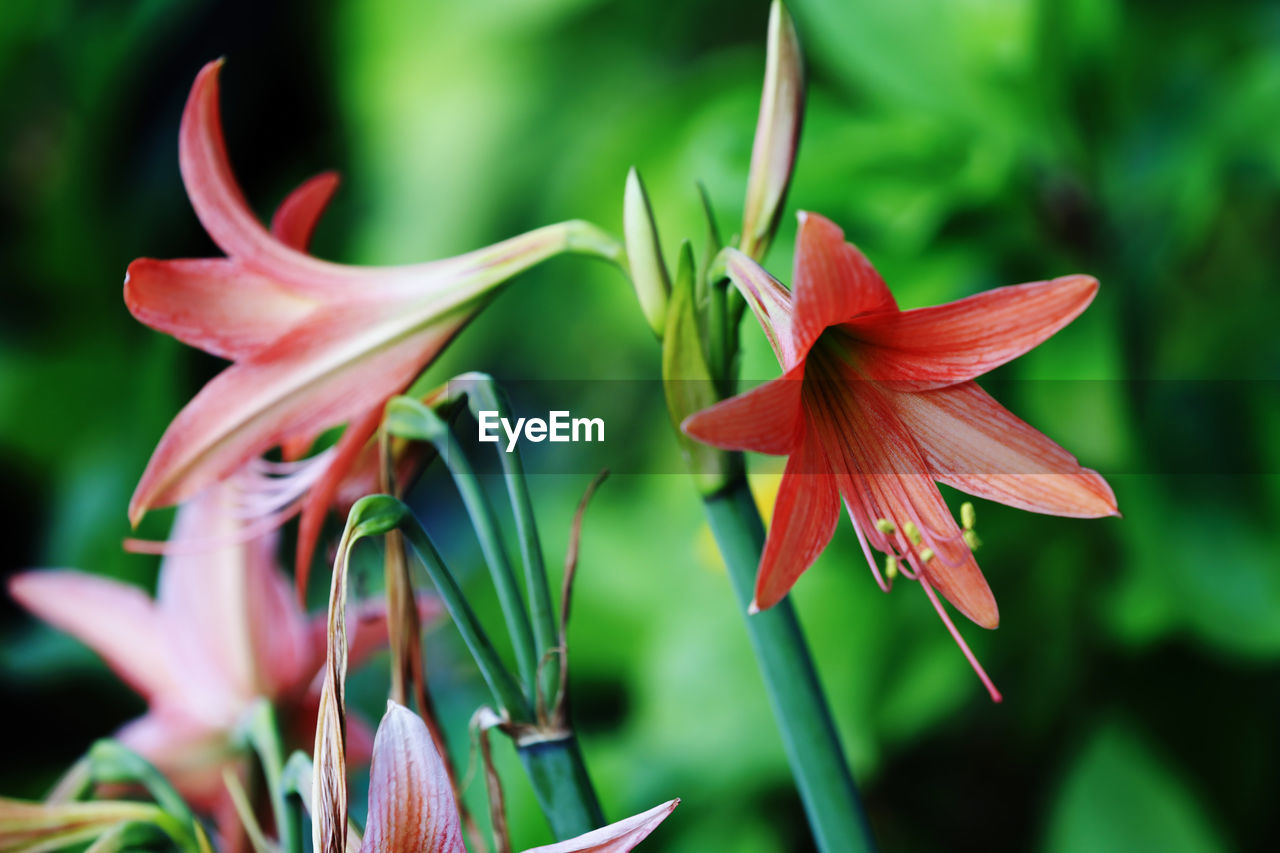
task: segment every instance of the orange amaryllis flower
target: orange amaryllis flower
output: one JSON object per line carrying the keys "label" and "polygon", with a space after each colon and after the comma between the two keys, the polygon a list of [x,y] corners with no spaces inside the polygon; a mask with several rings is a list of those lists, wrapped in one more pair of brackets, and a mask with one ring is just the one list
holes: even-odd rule
{"label": "orange amaryllis flower", "polygon": [[[379,726],[373,751],[367,824],[361,850],[382,853],[466,853],[454,793],[442,761],[422,719],[404,707],[392,702]],[[633,849],[667,817],[680,801],[673,799],[650,810],[572,839],[531,849],[526,853],[624,853]]]}
{"label": "orange amaryllis flower", "polygon": [[178,155],[185,186],[199,220],[227,257],[160,261],[140,258],[130,265],[124,286],[126,303],[138,320],[234,363],[207,384],[175,418],[155,450],[132,498],[128,513],[135,524],[149,508],[177,503],[239,470],[251,459],[279,444],[296,451],[325,429],[349,422],[348,434],[311,490],[332,496],[348,462],[376,428],[385,400],[404,389],[493,295],[496,286],[525,269],[563,251],[580,250],[609,255],[613,249],[597,230],[583,222],[568,222],[541,228],[466,255],[418,265],[375,268],[340,265],[310,256],[304,250],[316,220],[336,187],[336,176],[323,174],[300,187],[281,207],[269,232],[255,217],[235,181],[224,144],[218,104],[218,76],[222,62],[207,64],[197,76],[182,118]]}
{"label": "orange amaryllis flower", "polygon": [[[149,702],[146,714],[124,726],[115,736],[153,762],[197,809],[234,822],[234,811],[222,778],[223,769],[245,770],[247,758],[232,739],[244,715],[261,696],[273,702],[288,743],[308,746],[314,735],[319,695],[317,677],[325,665],[326,621],[303,612],[292,594],[288,577],[276,567],[274,532],[244,542],[236,529],[244,523],[234,512],[233,486],[218,484],[180,507],[172,534],[184,546],[172,549],[162,563],[155,600],[133,585],[76,571],[50,570],[23,573],[12,578],[8,587],[13,598],[39,617],[85,642],[123,679]],[[363,659],[387,642],[385,603],[370,600],[353,617],[352,661]],[[364,721],[350,717],[349,738],[354,760],[367,760],[372,746],[372,731]],[[434,599],[422,598],[419,606],[425,617],[439,612]]]}
{"label": "orange amaryllis flower", "polygon": [[976,624],[993,629],[998,623],[997,605],[968,545],[972,538],[954,520],[934,483],[939,481],[971,494],[1032,511],[1073,517],[1097,517],[1117,514],[1115,497],[1105,480],[987,395],[972,379],[1038,345],[1081,313],[1097,291],[1096,279],[1079,275],[997,289],[941,306],[901,311],[879,274],[832,221],[801,212],[792,291],[788,291],[746,256],[729,249],[727,268],[760,319],[785,372],[782,377],[686,418],[686,433],[714,446],[789,456],[758,572],[754,609],[768,608],[779,601],[824,549],[834,533],[842,498],[873,572],[884,587],[870,549],[884,553],[906,576],[918,579],[994,696],[998,697],[936,599],[935,588]]}

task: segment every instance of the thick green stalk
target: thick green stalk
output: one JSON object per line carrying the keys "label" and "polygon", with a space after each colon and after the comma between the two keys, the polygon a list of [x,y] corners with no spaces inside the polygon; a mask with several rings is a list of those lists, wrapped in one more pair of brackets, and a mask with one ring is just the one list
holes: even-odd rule
{"label": "thick green stalk", "polygon": [[537,742],[518,746],[518,752],[532,783],[539,805],[546,816],[557,839],[572,838],[605,825],[605,820],[587,771],[576,736],[571,735],[564,738]]}
{"label": "thick green stalk", "polygon": [[[876,849],[855,786],[801,629],[788,599],[766,611],[745,617],[747,630],[783,740],[785,748],[818,849],[827,853],[861,853]],[[755,578],[765,536],[763,524],[745,479],[738,477],[723,489],[703,499],[709,522],[727,566],[731,583],[744,615],[753,597]]]}

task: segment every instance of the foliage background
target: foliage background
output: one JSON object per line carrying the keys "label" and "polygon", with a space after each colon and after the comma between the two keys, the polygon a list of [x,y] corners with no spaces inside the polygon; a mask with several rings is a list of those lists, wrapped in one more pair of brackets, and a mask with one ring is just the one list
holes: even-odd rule
{"label": "foliage background", "polygon": [[[1096,304],[1070,328],[987,383],[1006,403],[1111,478],[1126,518],[1082,523],[979,505],[984,565],[1003,608],[998,633],[965,629],[1008,700],[993,707],[915,588],[877,593],[846,525],[795,594],[875,827],[886,850],[1259,850],[1277,835],[1280,743],[1280,561],[1276,542],[1280,348],[1275,337],[1280,215],[1280,11],[1274,4],[1016,0],[793,1],[810,69],[809,111],[791,203],[836,218],[879,266],[906,307],[1015,282],[1088,271],[1104,282]],[[681,236],[701,233],[693,181],[705,181],[728,231],[739,216],[763,61],[766,3],[549,0],[452,4],[393,0],[193,3],[17,0],[0,13],[0,247],[5,291],[0,322],[0,452],[6,572],[26,566],[73,566],[151,584],[155,560],[121,553],[127,498],[163,426],[219,364],[133,322],[119,298],[123,270],[134,256],[205,256],[213,251],[185,201],[174,157],[178,118],[194,72],[209,58],[227,55],[223,100],[233,161],[249,196],[264,215],[297,182],[323,168],[340,168],[346,183],[317,236],[316,253],[349,262],[392,263],[453,254],[559,218],[587,217],[617,232],[624,172],[635,163],[647,178],[670,254]],[[573,631],[575,701],[589,762],[613,818],[678,794],[685,802],[646,850],[805,850],[805,824],[727,587],[685,478],[656,472],[615,477],[589,512]],[[524,276],[469,330],[432,376],[483,368],[501,379],[624,380],[656,376],[659,357],[626,285],[604,266],[569,258]],[[30,621],[8,601],[0,605],[6,732],[0,791],[34,796],[89,743],[141,709],[85,648]],[[483,695],[448,627],[430,637],[432,666],[461,757],[467,716]],[[675,444],[657,406],[611,420],[610,445],[669,472]],[[481,577],[454,498],[435,477],[418,492],[419,505],[460,572]],[[557,562],[586,471],[533,478],[550,561]],[[546,839],[526,784],[505,750],[517,845]],[[748,376],[773,375],[757,329],[745,327]],[[787,279],[795,221],[789,214],[768,265]],[[358,676],[356,693],[376,712],[384,675],[376,666]],[[756,459],[763,493],[777,464]],[[143,531],[163,535],[163,515]]]}

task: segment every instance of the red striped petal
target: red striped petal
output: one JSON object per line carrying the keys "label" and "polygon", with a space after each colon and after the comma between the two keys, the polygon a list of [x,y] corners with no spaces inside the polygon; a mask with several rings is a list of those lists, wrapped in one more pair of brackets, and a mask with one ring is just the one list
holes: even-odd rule
{"label": "red striped petal", "polygon": [[856,350],[857,360],[866,377],[900,384],[913,391],[945,386],[972,379],[1032,349],[1069,323],[1090,304],[1099,285],[1092,277],[1077,275],[1046,281],[999,288],[947,304],[891,314],[870,316],[844,323],[841,328],[861,343]]}
{"label": "red striped petal", "polygon": [[857,316],[873,312],[896,312],[897,305],[881,276],[858,249],[845,241],[843,231],[831,221],[817,214],[800,212],[792,289],[794,310],[792,363],[802,358],[818,337],[827,327],[848,321]]}
{"label": "red striped petal", "polygon": [[445,767],[424,723],[416,714],[395,703],[388,703],[388,709],[377,730],[370,774],[369,814],[362,849],[382,853],[466,853],[462,837],[459,813]]}
{"label": "red striped petal", "polygon": [[892,397],[896,410],[920,446],[935,479],[973,495],[1031,511],[1071,517],[1098,517],[1118,514],[1115,497],[1107,482],[1096,472],[1082,467],[1074,456],[1009,411],[972,381],[918,394],[897,394]]}
{"label": "red striped petal", "polygon": [[755,609],[766,609],[778,603],[789,591],[801,574],[815,562],[832,538],[839,516],[840,502],[835,479],[817,438],[806,437],[790,456],[782,478],[757,576],[754,604]]}
{"label": "red striped petal", "polygon": [[680,426],[686,434],[706,444],[733,450],[747,450],[776,455],[789,454],[803,432],[800,403],[804,367],[802,363],[778,378],[689,416]]}
{"label": "red striped petal", "polygon": [[[839,489],[864,534],[881,550],[909,554],[938,590],[967,617],[983,627],[994,628],[998,623],[998,611],[993,595],[931,477],[925,461],[911,435],[886,398],[873,384],[841,373],[841,368],[824,359],[812,359],[805,397],[812,395],[814,409],[821,414],[811,422],[837,475]],[[923,534],[924,544],[917,546],[907,540],[903,532],[907,522],[913,522]],[[892,541],[874,527],[877,519],[891,520],[899,530]],[[927,563],[920,556],[926,546],[935,553]]]}

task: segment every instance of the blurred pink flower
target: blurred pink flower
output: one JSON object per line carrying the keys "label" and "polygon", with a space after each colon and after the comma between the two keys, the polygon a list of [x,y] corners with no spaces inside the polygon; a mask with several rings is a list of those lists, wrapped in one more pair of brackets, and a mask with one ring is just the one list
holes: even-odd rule
{"label": "blurred pink flower", "polygon": [[[231,485],[216,485],[181,506],[174,525],[173,538],[182,544],[168,552],[161,566],[155,600],[133,585],[72,570],[37,570],[16,575],[9,583],[11,596],[38,617],[85,642],[150,705],[146,713],[121,728],[114,736],[153,762],[194,807],[223,821],[236,821],[221,773],[227,768],[243,773],[249,758],[232,740],[243,715],[261,696],[272,701],[287,743],[307,748],[314,737],[321,671],[325,660],[325,615],[309,616],[298,605],[286,576],[276,567],[274,532],[243,541]],[[358,662],[387,642],[384,603],[370,600],[353,613],[352,662]],[[367,760],[373,744],[369,724],[352,714],[348,734],[353,761]],[[433,598],[419,600],[424,619],[438,612]]]}

